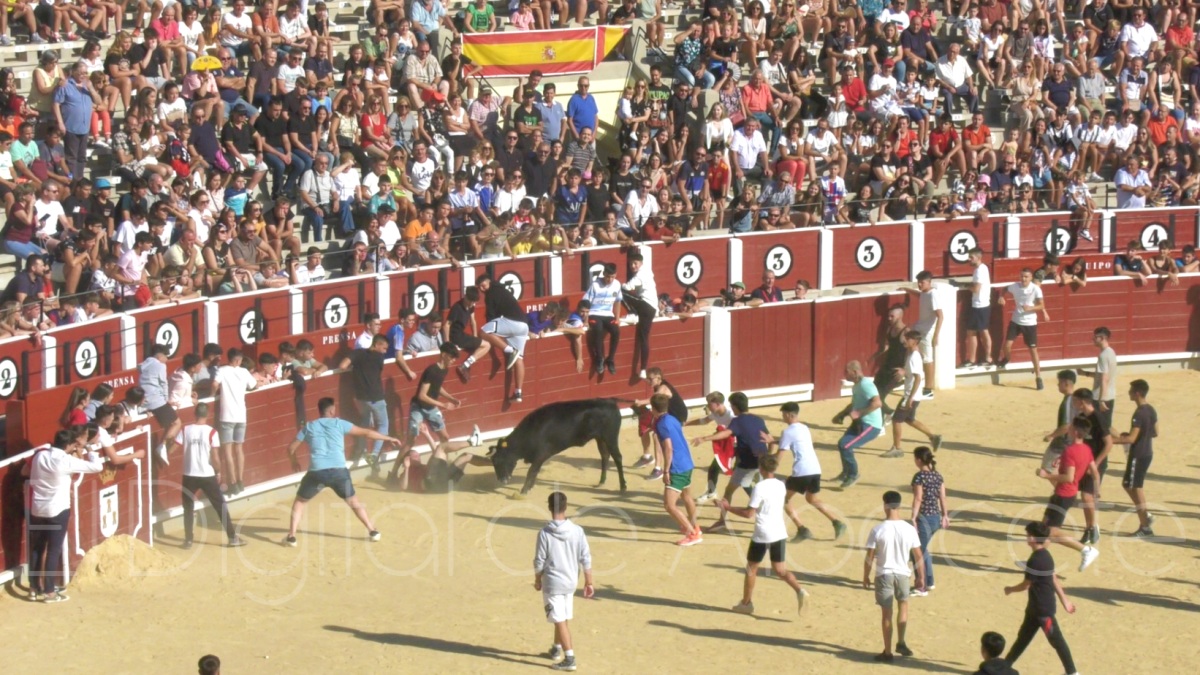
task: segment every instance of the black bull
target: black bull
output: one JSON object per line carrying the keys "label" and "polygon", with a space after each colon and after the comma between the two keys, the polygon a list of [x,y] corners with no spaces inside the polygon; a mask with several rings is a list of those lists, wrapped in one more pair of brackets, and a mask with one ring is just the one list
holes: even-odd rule
{"label": "black bull", "polygon": [[608,458],[612,457],[615,462],[622,493],[626,490],[619,444],[621,417],[616,400],[610,399],[592,399],[552,403],[541,407],[526,415],[507,437],[499,439],[490,454],[496,475],[501,484],[508,484],[519,458],[531,466],[520,494],[526,494],[530,491],[543,464],[552,457],[568,448],[582,446],[594,439],[597,443],[601,458],[601,471],[600,486],[606,482]]}

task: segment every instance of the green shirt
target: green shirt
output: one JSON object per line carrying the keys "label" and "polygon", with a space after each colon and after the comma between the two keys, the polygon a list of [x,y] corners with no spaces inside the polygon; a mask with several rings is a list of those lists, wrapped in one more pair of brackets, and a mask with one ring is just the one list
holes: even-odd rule
{"label": "green shirt", "polygon": [[491,26],[491,22],[494,16],[494,9],[490,4],[485,4],[483,10],[474,5],[470,5],[466,9],[469,25],[477,32],[485,32],[489,30]]}

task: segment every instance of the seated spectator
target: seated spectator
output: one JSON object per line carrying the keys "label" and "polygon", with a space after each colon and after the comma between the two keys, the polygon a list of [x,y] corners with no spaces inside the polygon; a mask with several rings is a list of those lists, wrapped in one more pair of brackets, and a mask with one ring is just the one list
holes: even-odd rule
{"label": "seated spectator", "polygon": [[424,321],[420,325],[417,331],[410,336],[404,349],[405,354],[414,355],[438,351],[444,341],[444,335],[443,330],[445,326],[444,319],[440,312],[435,311]]}
{"label": "seated spectator", "polygon": [[1143,283],[1146,282],[1149,269],[1142,257],[1144,249],[1138,240],[1132,240],[1128,243],[1125,253],[1114,256],[1113,269],[1115,275],[1132,277]]}

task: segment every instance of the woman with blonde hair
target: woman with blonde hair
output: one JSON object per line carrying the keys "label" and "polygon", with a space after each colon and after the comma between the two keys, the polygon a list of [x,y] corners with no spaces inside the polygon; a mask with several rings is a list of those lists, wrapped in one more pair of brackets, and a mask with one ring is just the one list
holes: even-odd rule
{"label": "woman with blonde hair", "polygon": [[105,70],[110,78],[110,82],[119,90],[123,106],[128,110],[131,100],[133,88],[145,86],[145,80],[133,67],[127,55],[133,44],[132,35],[122,30],[115,37],[108,51],[104,61]]}
{"label": "woman with blonde hair", "polygon": [[704,142],[705,148],[711,152],[715,152],[719,143],[723,155],[728,159],[728,146],[734,137],[734,129],[732,121],[727,117],[725,104],[718,102],[713,105],[706,120]]}

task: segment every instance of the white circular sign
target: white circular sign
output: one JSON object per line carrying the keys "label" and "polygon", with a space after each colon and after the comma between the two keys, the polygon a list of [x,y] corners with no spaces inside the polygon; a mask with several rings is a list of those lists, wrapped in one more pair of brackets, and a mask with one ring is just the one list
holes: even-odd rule
{"label": "white circular sign", "polygon": [[412,291],[411,306],[416,315],[423,318],[428,316],[436,309],[437,291],[430,283],[419,283]]}
{"label": "white circular sign", "polygon": [[675,274],[678,284],[682,286],[690,286],[696,284],[702,276],[703,272],[703,263],[700,257],[693,253],[687,253],[680,257],[677,261],[675,268]]}
{"label": "white circular sign", "polygon": [[258,334],[258,318],[254,309],[250,309],[245,312],[239,320],[238,326],[239,336],[244,344],[251,344],[256,341]]}
{"label": "white circular sign", "polygon": [[793,261],[792,253],[789,248],[783,245],[777,245],[769,249],[764,260],[764,264],[765,268],[773,272],[777,278],[781,278],[787,275],[790,271]]}
{"label": "white circular sign", "polygon": [[168,358],[172,358],[178,353],[180,345],[180,336],[178,327],[172,321],[164,321],[159,327],[155,334],[155,344],[165,345],[168,350]]}
{"label": "white circular sign", "polygon": [[884,253],[882,244],[879,240],[872,237],[869,237],[862,240],[858,245],[856,249],[856,262],[861,269],[868,270],[872,270],[878,267],[882,263]]}
{"label": "white circular sign", "polygon": [[0,362],[0,397],[7,397],[11,395],[16,391],[18,383],[19,372],[15,363],[12,359],[5,359]]}
{"label": "white circular sign", "polygon": [[74,355],[74,359],[75,371],[80,378],[87,378],[92,376],[97,370],[99,361],[98,350],[95,343],[90,340],[83,340],[77,345]]}
{"label": "white circular sign", "polygon": [[949,253],[952,260],[957,263],[964,264],[968,262],[969,255],[969,251],[977,247],[978,243],[974,234],[969,231],[963,230],[954,234],[949,245]]}
{"label": "white circular sign", "polygon": [[1144,249],[1148,251],[1157,251],[1159,246],[1162,242],[1170,240],[1170,235],[1166,227],[1159,223],[1150,223],[1143,228],[1140,235],[1140,240]]}
{"label": "white circular sign", "polygon": [[346,325],[349,315],[349,309],[348,304],[344,298],[335,295],[329,298],[326,302],[323,311],[323,316],[324,322],[327,328],[340,328]]}
{"label": "white circular sign", "polygon": [[589,276],[590,280],[594,280],[602,276],[604,268],[605,263],[601,262],[593,263],[589,268]]}
{"label": "white circular sign", "polygon": [[505,288],[512,294],[514,298],[519,300],[523,294],[523,282],[520,276],[514,272],[510,272],[503,273],[497,280],[499,284]]}
{"label": "white circular sign", "polygon": [[1062,255],[1068,253],[1073,247],[1073,241],[1070,231],[1063,227],[1055,226],[1050,229],[1045,236],[1044,241],[1044,249],[1047,254]]}

